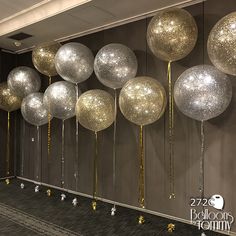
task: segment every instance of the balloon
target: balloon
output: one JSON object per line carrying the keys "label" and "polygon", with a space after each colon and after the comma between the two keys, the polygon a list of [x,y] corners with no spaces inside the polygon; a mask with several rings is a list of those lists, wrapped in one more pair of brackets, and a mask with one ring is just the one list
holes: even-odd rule
{"label": "balloon", "polygon": [[21,106],[21,111],[22,115],[27,122],[31,124],[36,126],[40,126],[45,124],[48,123],[48,115],[49,115],[47,110],[43,103],[43,93],[32,93],[23,99]]}
{"label": "balloon", "polygon": [[81,125],[90,130],[97,132],[104,129],[108,128],[114,121],[115,115],[114,100],[112,96],[108,93],[102,90],[96,89],[94,90],[90,90],[82,94],[79,98],[76,104],[76,116]]}
{"label": "balloon", "polygon": [[94,70],[97,77],[100,82],[106,86],[115,89],[120,88],[130,79],[134,78],[136,75],[138,66],[136,57],[133,51],[124,45],[120,44],[116,44],[112,43],[114,44],[109,44],[100,49],[95,58],[94,65]]}
{"label": "balloon", "polygon": [[0,83],[0,109],[10,112],[19,109],[21,106],[21,98],[13,93],[8,87],[8,86],[6,82],[2,82],[4,83]]}
{"label": "balloon", "polygon": [[54,63],[55,56],[58,50],[61,46],[61,44],[57,42],[47,42],[49,43],[44,43],[37,46],[33,49],[32,54],[32,60],[35,67],[38,71],[47,76],[53,76],[57,75],[57,72],[55,66],[55,61]]}
{"label": "balloon", "polygon": [[175,84],[174,89],[174,96],[175,102],[180,111],[187,116],[200,121],[204,121],[210,119],[219,115],[227,108],[231,100],[232,94],[232,88],[230,80],[226,75],[214,67],[209,65],[199,65],[188,69],[180,75]]}
{"label": "balloon", "polygon": [[211,31],[208,38],[207,47],[209,57],[214,66],[216,67],[223,72],[228,74],[235,75],[236,75],[236,19],[236,12],[232,12],[234,13],[229,14],[221,19],[222,20],[218,21]]}
{"label": "balloon", "polygon": [[8,87],[17,95],[23,98],[31,93],[39,91],[39,90],[41,86],[41,82],[40,78],[38,74],[34,69],[25,66],[21,66],[13,69],[9,74],[7,80]]}
{"label": "balloon", "polygon": [[176,61],[181,59],[187,56],[191,52],[195,45],[197,40],[198,32],[196,23],[194,19],[186,10],[178,8],[171,8],[166,10],[159,12],[153,17],[148,26],[147,33],[147,42],[150,49],[156,57],[162,60],[167,61]]}
{"label": "balloon", "polygon": [[43,101],[44,104],[52,116],[63,120],[73,117],[75,114],[75,106],[77,97],[76,94],[76,90],[75,86],[71,83],[64,81],[60,81],[52,84],[47,88],[44,94]]}
{"label": "balloon", "polygon": [[91,75],[93,71],[94,57],[90,49],[82,44],[73,42],[72,43],[68,43],[62,46],[58,51],[55,58],[55,63],[56,69],[59,75],[65,80],[76,84],[84,81],[88,79]]}
{"label": "balloon", "polygon": [[121,90],[119,98],[119,104],[121,111],[125,118],[134,123],[138,125],[145,125],[150,124],[154,122],[160,118],[164,112],[166,105],[166,94],[164,89],[162,85],[156,80],[150,77],[144,76],[140,76],[142,77],[137,77],[132,80],[128,81],[125,85]]}

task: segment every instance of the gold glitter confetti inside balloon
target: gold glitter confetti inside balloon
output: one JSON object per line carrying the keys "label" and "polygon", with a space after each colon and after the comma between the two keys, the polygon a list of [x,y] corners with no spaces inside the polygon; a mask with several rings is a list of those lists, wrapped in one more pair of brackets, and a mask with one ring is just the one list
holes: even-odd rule
{"label": "gold glitter confetti inside balloon", "polygon": [[21,98],[13,93],[8,87],[6,82],[4,82],[0,84],[0,109],[2,109],[9,112],[19,109],[21,106]]}
{"label": "gold glitter confetti inside balloon", "polygon": [[150,49],[156,57],[162,60],[167,61],[176,61],[181,59],[187,56],[191,52],[195,45],[197,40],[198,32],[197,26],[195,21],[191,14],[186,11],[187,10],[176,8],[171,8],[166,10],[159,12],[154,16],[149,24],[147,31],[147,41]]}
{"label": "gold glitter confetti inside balloon", "polygon": [[214,66],[216,67],[223,72],[228,74],[235,75],[236,75],[236,12],[232,12],[234,13],[229,14],[218,21],[211,31],[208,38],[207,47],[209,57]]}
{"label": "gold glitter confetti inside balloon", "polygon": [[53,76],[57,75],[57,70],[56,72],[55,64],[54,59],[55,61],[55,56],[57,52],[61,46],[61,44],[57,42],[47,42],[49,43],[44,43],[37,46],[33,49],[32,54],[32,60],[35,67],[39,72],[47,76]]}
{"label": "gold glitter confetti inside balloon", "polygon": [[120,93],[119,100],[119,104],[122,114],[130,121],[138,125],[145,125],[150,124],[154,122],[159,119],[164,112],[166,105],[166,94],[164,89],[162,85],[156,80],[150,77],[143,76],[141,77],[137,77],[127,82],[122,89]]}
{"label": "gold glitter confetti inside balloon", "polygon": [[81,125],[90,130],[97,132],[104,129],[108,128],[114,121],[115,116],[114,101],[113,97],[108,93],[105,91],[97,89],[93,90],[90,90],[82,94],[79,98],[76,104],[76,113],[77,119]]}

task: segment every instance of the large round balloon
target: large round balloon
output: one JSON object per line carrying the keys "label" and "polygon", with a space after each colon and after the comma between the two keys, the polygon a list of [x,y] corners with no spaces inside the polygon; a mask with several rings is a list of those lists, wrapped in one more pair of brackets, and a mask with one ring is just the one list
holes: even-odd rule
{"label": "large round balloon", "polygon": [[231,100],[232,94],[232,88],[230,80],[226,75],[214,67],[209,65],[198,65],[184,71],[177,80],[174,87],[174,96],[175,102],[180,111],[186,115],[192,118],[200,121],[204,121],[215,117],[221,114],[228,106]]}
{"label": "large round balloon", "polygon": [[236,75],[236,12],[234,12],[224,17],[219,21],[216,24],[211,31],[209,35],[207,46],[208,52],[208,54],[213,65],[223,72],[228,74],[235,75]]}
{"label": "large round balloon", "polygon": [[167,61],[176,61],[182,59],[190,53],[194,47],[197,41],[198,31],[196,23],[193,17],[186,10],[178,8],[171,8],[157,13],[152,19],[148,26],[147,33],[147,41],[150,49],[156,57],[162,60]]}
{"label": "large round balloon", "polygon": [[[40,126],[45,124],[48,123],[48,117],[49,115],[47,110],[43,103],[43,93],[32,93],[23,99],[21,106],[21,111],[22,115],[27,122],[31,124],[36,126]],[[51,116],[50,116],[51,118],[53,117]]]}
{"label": "large round balloon", "polygon": [[31,93],[39,91],[39,90],[41,86],[41,82],[40,78],[38,74],[34,69],[25,66],[21,66],[13,69],[9,74],[7,80],[8,86],[14,93],[23,98],[24,97]]}
{"label": "large round balloon", "polygon": [[13,93],[12,90],[10,90],[6,82],[2,82],[4,83],[0,83],[0,109],[10,112],[19,109],[21,106],[21,98]]}
{"label": "large round balloon", "polygon": [[81,125],[88,129],[96,132],[105,129],[111,125],[114,121],[115,115],[114,100],[112,96],[108,93],[105,91],[96,89],[94,90],[90,90],[82,94],[79,98],[76,104],[76,114],[77,118]]}
{"label": "large round balloon", "polygon": [[156,80],[150,77],[142,76],[141,77],[137,77],[132,80],[128,81],[122,89],[120,93],[119,100],[119,104],[121,111],[125,118],[134,123],[138,125],[145,125],[150,124],[154,122],[159,119],[164,112],[166,105],[166,94],[164,89],[162,85]]}
{"label": "large round balloon", "polygon": [[47,42],[49,43],[44,43],[37,46],[33,49],[32,54],[32,60],[35,67],[38,71],[47,76],[53,76],[57,75],[57,72],[55,66],[55,56],[58,50],[61,46],[61,44],[57,42]]}
{"label": "large round balloon", "polygon": [[56,69],[59,75],[65,80],[76,84],[84,81],[88,79],[91,75],[93,71],[94,57],[90,49],[84,45],[79,43],[71,42],[73,43],[68,43],[62,46],[58,51],[55,58],[55,63]]}
{"label": "large round balloon", "polygon": [[97,77],[100,82],[106,86],[115,89],[120,88],[130,79],[134,78],[136,75],[138,66],[136,57],[132,50],[125,46],[126,45],[112,43],[107,45],[100,49],[95,58],[94,65],[94,70]]}
{"label": "large round balloon", "polygon": [[66,81],[60,81],[52,84],[47,88],[44,94],[43,101],[44,104],[48,110],[50,114],[54,117],[64,120],[74,116],[75,114],[76,94],[76,89],[74,85],[73,84]]}

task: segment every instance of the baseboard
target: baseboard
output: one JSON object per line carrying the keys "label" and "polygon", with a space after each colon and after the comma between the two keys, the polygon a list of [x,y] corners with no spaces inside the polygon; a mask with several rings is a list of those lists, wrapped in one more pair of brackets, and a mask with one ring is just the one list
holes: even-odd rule
{"label": "baseboard", "polygon": [[0,180],[3,180],[16,178],[16,176],[10,176],[6,177],[1,177]]}
{"label": "baseboard", "polygon": [[[190,220],[188,220],[181,218],[158,212],[147,209],[143,209],[138,207],[122,203],[113,201],[108,199],[98,197],[97,199],[100,201],[114,205],[123,207],[131,209],[136,210],[150,214],[166,218],[172,220],[178,221],[186,224],[193,225]],[[29,179],[22,177],[16,176],[16,178],[22,180],[33,183],[37,185],[41,185],[47,187],[49,187],[53,189],[60,190],[64,192],[67,192],[72,194],[89,198],[93,199],[93,196],[88,194],[83,193],[74,191],[69,189],[65,189],[60,187],[55,186],[45,183],[39,182]],[[236,232],[231,232],[213,231],[219,233],[232,236],[236,236]]]}

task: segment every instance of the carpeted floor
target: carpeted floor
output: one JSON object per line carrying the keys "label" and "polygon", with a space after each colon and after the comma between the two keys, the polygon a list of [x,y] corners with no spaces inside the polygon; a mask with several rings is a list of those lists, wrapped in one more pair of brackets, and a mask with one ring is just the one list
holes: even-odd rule
{"label": "carpeted floor", "polygon": [[[6,185],[4,181],[0,182],[0,236],[32,236],[37,235],[60,236],[66,235],[71,236],[160,236],[200,236],[201,232],[196,227],[178,222],[171,221],[167,219],[147,214],[144,214],[146,221],[144,225],[137,225],[138,211],[133,210],[120,207],[118,214],[112,217],[110,216],[111,205],[103,202],[98,202],[98,210],[95,212],[91,210],[91,200],[83,197],[78,197],[79,203],[78,207],[73,207],[71,203],[75,196],[67,193],[66,201],[60,202],[60,191],[53,190],[53,196],[47,197],[45,193],[47,188],[43,187],[39,193],[34,193],[34,183],[24,182],[25,189],[20,189],[20,180],[15,179],[11,181],[10,185]],[[172,233],[167,232],[166,228],[168,223],[172,223],[176,224],[176,230]],[[206,232],[206,236],[220,236],[220,234],[213,232]]]}

